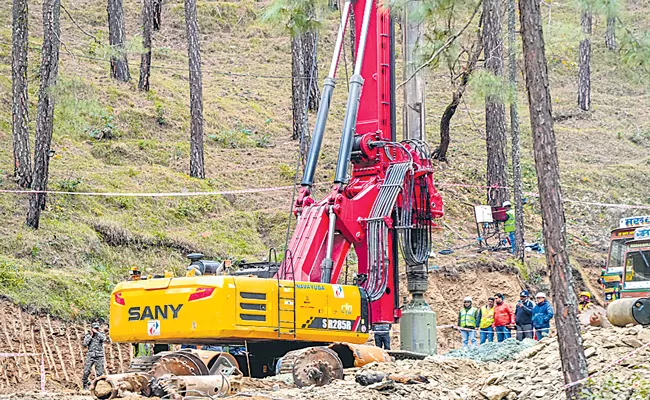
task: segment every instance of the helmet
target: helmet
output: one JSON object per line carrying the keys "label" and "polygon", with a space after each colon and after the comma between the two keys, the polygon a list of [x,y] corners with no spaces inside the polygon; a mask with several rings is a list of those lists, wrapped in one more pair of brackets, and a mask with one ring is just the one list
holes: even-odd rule
{"label": "helmet", "polygon": [[505,201],[502,203],[502,207],[507,207],[511,206],[511,202],[509,201]]}
{"label": "helmet", "polygon": [[520,292],[520,297],[525,297],[523,296],[527,297],[529,296],[529,292],[526,290],[524,290]]}
{"label": "helmet", "polygon": [[138,267],[136,266],[135,266],[131,268],[129,272],[130,275],[141,275],[141,273]]}
{"label": "helmet", "polygon": [[583,291],[579,293],[579,297],[585,296],[586,297],[590,299],[592,298],[590,297],[592,297],[590,292],[588,291]]}
{"label": "helmet", "polygon": [[546,297],[545,293],[541,292],[538,292],[536,296],[536,298],[542,298],[546,299]]}
{"label": "helmet", "polygon": [[98,322],[94,322],[91,324],[91,328],[94,329],[98,329],[100,328],[100,324]]}
{"label": "helmet", "polygon": [[472,302],[472,297],[468,296],[469,297],[465,297],[463,301],[466,302]]}

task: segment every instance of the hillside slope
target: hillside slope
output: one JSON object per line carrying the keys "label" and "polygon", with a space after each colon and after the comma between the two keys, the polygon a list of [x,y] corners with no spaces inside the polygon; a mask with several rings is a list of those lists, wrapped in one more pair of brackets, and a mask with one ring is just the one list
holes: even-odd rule
{"label": "hillside slope", "polygon": [[[140,1],[124,0],[132,83],[117,83],[108,77],[105,0],[63,2],[78,24],[102,43],[88,37],[62,12],[62,46],[53,140],[54,155],[50,169],[50,189],[59,191],[138,192],[214,191],[291,185],[298,143],[289,140],[291,125],[289,37],[258,20],[266,1],[198,1],[203,67],[207,180],[188,178],[189,153],[188,84],[182,1],[164,2],[162,30],[155,33],[151,93],[137,92]],[[165,269],[182,270],[187,252],[200,251],[213,258],[262,259],[270,246],[283,247],[292,192],[288,189],[270,192],[183,198],[96,197],[51,195],[38,232],[25,228],[26,196],[0,193],[0,293],[22,306],[68,319],[106,317],[110,289],[134,264],[158,273]],[[565,198],[594,202],[650,204],[647,188],[650,184],[650,84],[636,71],[620,63],[615,54],[607,52],[603,44],[604,20],[595,19],[592,113],[555,123]],[[446,205],[445,229],[438,234],[436,249],[466,245],[474,235],[470,205],[483,200],[482,189],[449,186],[445,183],[479,185],[485,182],[485,152],[482,101],[471,87],[453,122],[449,164],[440,165],[437,177]],[[555,113],[571,113],[575,108],[579,20],[572,1],[553,1],[552,18],[546,38]],[[641,211],[566,203],[569,233],[574,251],[586,260],[601,259],[607,230],[622,215]],[[0,5],[0,189],[17,189],[12,179],[11,114],[11,4],[4,2]],[[344,112],[345,84],[339,84],[317,177],[321,193],[332,179],[339,132]],[[439,117],[450,98],[450,85],[444,71],[429,71],[427,85],[427,133],[430,143],[436,144]],[[40,3],[30,0],[30,118],[32,126],[36,115],[41,17]],[[525,93],[519,78],[525,190],[535,191],[536,183]],[[321,79],[329,61],[338,13],[333,11],[324,22],[319,44]],[[633,27],[648,28],[650,5],[638,4],[624,9],[621,18]],[[529,195],[527,240],[541,239],[538,206],[534,197]]]}

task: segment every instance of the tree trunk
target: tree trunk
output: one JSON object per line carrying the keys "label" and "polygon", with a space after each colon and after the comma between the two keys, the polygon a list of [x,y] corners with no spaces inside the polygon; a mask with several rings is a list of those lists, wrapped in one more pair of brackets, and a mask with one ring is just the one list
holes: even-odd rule
{"label": "tree trunk", "polygon": [[517,76],[515,40],[516,11],[515,0],[508,0],[508,36],[509,58],[509,79],[513,92],[512,101],[510,105],[510,117],[511,127],[512,149],[513,186],[515,209],[515,249],[514,254],[516,258],[523,261],[525,253],[524,232],[523,190],[521,164],[520,163],[520,133],[518,116],[517,93],[516,74]]}
{"label": "tree trunk", "polygon": [[[499,206],[510,197],[506,188],[507,182],[506,134],[505,105],[492,96],[486,96],[486,133],[487,155],[487,185],[492,187],[488,190],[488,203],[493,206]],[[503,77],[503,42],[501,24],[500,0],[483,0],[483,17],[484,24],[483,39],[486,70],[498,77]]]}
{"label": "tree trunk", "polygon": [[477,65],[479,56],[483,49],[482,38],[479,30],[479,34],[475,46],[471,46],[474,50],[470,56],[462,74],[460,84],[453,94],[451,103],[446,108],[441,118],[440,127],[440,144],[433,154],[433,158],[442,161],[448,161],[446,156],[450,142],[450,122],[456,111],[458,105],[459,105],[470,78],[470,77]]}
{"label": "tree trunk", "polygon": [[303,134],[303,130],[306,129],[306,115],[305,115],[307,99],[307,85],[302,77],[306,76],[305,65],[305,54],[302,43],[303,35],[297,35],[291,39],[292,63],[292,108],[293,126],[292,139],[297,140],[301,138]]}
{"label": "tree trunk", "polygon": [[158,32],[161,26],[161,16],[162,4],[163,0],[152,0],[153,14],[153,30]]}
{"label": "tree trunk", "polygon": [[[53,89],[57,80],[60,39],[60,0],[43,0],[43,34],[42,57],[40,72],[40,78],[39,97],[37,111],[34,165],[32,184],[32,189],[36,191],[43,191],[47,189],[49,170],[50,149],[53,129],[54,103]],[[32,228],[37,229],[39,225],[41,211],[45,206],[45,194],[39,193],[30,196],[29,207],[26,224]]]}
{"label": "tree trunk", "polygon": [[26,188],[30,186],[32,177],[30,148],[29,143],[28,109],[28,83],[27,79],[28,59],[28,0],[13,0],[13,9],[12,50],[12,89],[13,93],[12,110],[13,117],[12,121],[14,168],[14,175],[19,186]]}
{"label": "tree trunk", "polygon": [[205,178],[204,166],[203,121],[202,86],[201,61],[197,15],[196,0],[185,0],[185,15],[187,31],[189,68],[190,94],[191,127],[190,136],[190,176],[198,178]]}
{"label": "tree trunk", "polygon": [[[425,139],[425,84],[424,71],[421,71],[405,84],[403,92],[404,96],[403,115],[403,135],[404,139]],[[403,74],[405,81],[416,71],[418,59],[417,55],[422,45],[423,33],[424,27],[423,22],[413,18],[414,12],[422,6],[422,0],[414,0],[406,3],[404,7],[402,27],[403,34],[402,47],[403,51],[404,67]],[[454,106],[453,111],[449,109],[445,110],[445,115],[449,111],[453,115],[456,107]],[[441,121],[441,146],[443,130]],[[449,130],[447,125],[447,139],[449,136]]]}
{"label": "tree trunk", "polygon": [[142,42],[144,51],[141,55],[140,77],[138,87],[140,90],[149,91],[150,87],[149,83],[152,51],[151,50],[152,42],[151,35],[152,37],[153,14],[152,0],[144,0],[143,2],[142,19],[143,17],[142,28],[143,35]]}
{"label": "tree trunk", "polygon": [[111,77],[120,81],[125,82],[130,81],[130,76],[127,57],[124,46],[125,39],[124,16],[122,0],[108,0],[107,12],[108,14],[109,36],[109,42],[114,53],[110,58]]}
{"label": "tree trunk", "polygon": [[606,47],[610,50],[614,51],[617,49],[616,36],[616,17],[607,17],[607,26],[605,36],[605,41]]}
{"label": "tree trunk", "polygon": [[[530,117],[534,144],[534,151],[542,216],[544,241],[547,262],[550,268],[551,286],[562,368],[566,385],[587,377],[587,366],[577,316],[577,299],[572,286],[572,272],[566,247],[565,220],[560,184],[559,169],[553,125],[550,90],[539,6],[539,1],[519,1],[520,16]],[[581,385],[576,385],[566,389],[567,399],[575,399],[590,398]]]}
{"label": "tree trunk", "polygon": [[316,32],[312,31],[308,31],[303,34],[302,44],[304,53],[305,53],[304,60],[305,79],[303,79],[305,85],[309,86],[309,111],[316,111],[318,108],[321,95],[318,83],[318,72],[317,49],[317,45],[318,37]]}
{"label": "tree trunk", "polygon": [[580,109],[587,111],[590,109],[590,94],[591,90],[590,85],[590,67],[591,49],[592,19],[592,15],[590,11],[584,10],[581,16],[581,24],[584,37],[580,42],[579,49],[578,104]]}

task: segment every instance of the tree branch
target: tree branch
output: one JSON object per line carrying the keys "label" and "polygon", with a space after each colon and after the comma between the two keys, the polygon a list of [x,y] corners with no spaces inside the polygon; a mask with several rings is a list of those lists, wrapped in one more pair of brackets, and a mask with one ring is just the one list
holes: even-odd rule
{"label": "tree branch", "polygon": [[432,56],[423,64],[417,68],[408,78],[396,86],[396,90],[400,88],[411,80],[424,68],[430,64],[460,36],[469,26],[473,20],[479,9],[482,3],[482,0],[477,3],[477,4],[470,18],[464,26],[456,33],[450,37],[448,39],[440,48],[436,50]]}
{"label": "tree branch", "polygon": [[72,16],[70,12],[65,8],[63,4],[60,5],[60,6],[68,16],[70,18],[74,25],[78,27],[81,31],[83,33],[93,39],[96,43],[100,43],[100,42],[97,38],[97,37],[89,33],[82,28]]}

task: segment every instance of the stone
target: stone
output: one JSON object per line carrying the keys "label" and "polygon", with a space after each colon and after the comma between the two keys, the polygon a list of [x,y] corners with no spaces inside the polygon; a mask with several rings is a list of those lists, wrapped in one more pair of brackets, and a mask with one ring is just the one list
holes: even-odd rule
{"label": "stone", "polygon": [[637,325],[630,328],[627,328],[625,332],[628,335],[636,335],[640,333],[643,329],[643,326],[639,325]]}
{"label": "stone", "polygon": [[596,355],[597,352],[595,348],[593,347],[588,347],[590,348],[586,348],[584,352],[585,353],[585,357],[588,358],[592,357],[592,356]]}
{"label": "stone", "polygon": [[513,392],[509,393],[506,397],[506,400],[513,400],[517,399],[517,394],[516,394]]}
{"label": "stone", "polygon": [[547,390],[536,390],[533,395],[538,398],[544,398],[546,396],[547,392]]}
{"label": "stone", "polygon": [[484,383],[484,385],[490,385],[499,383],[502,379],[503,380],[505,374],[502,372],[500,373],[494,374],[489,376]]}
{"label": "stone", "polygon": [[631,347],[636,348],[643,346],[643,344],[639,339],[632,337],[623,337],[621,340],[622,342]]}
{"label": "stone", "polygon": [[511,392],[510,389],[497,385],[491,385],[493,386],[488,386],[481,390],[481,394],[488,400],[501,400],[507,396]]}

